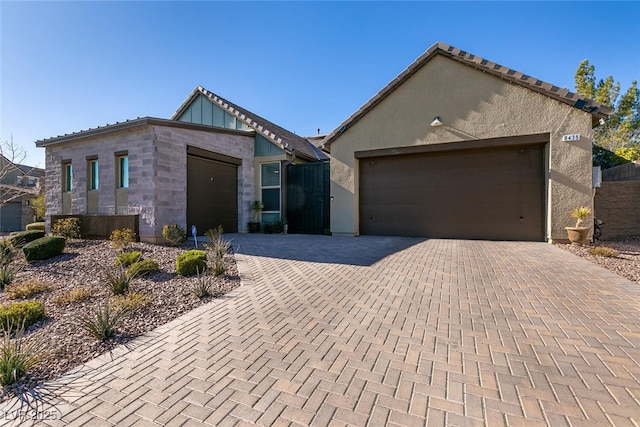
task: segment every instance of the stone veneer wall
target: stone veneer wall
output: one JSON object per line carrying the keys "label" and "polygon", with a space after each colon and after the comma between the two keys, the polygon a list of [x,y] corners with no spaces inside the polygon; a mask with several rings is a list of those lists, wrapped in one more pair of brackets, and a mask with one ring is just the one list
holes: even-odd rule
{"label": "stone veneer wall", "polygon": [[214,133],[188,129],[155,126],[154,130],[156,141],[156,153],[153,179],[156,183],[156,200],[157,204],[156,221],[160,228],[155,233],[161,235],[162,224],[171,223],[177,223],[186,227],[186,168],[187,154],[186,147],[191,146],[243,160],[242,164],[238,166],[238,231],[247,231],[247,223],[252,216],[248,206],[254,198],[254,135],[239,135],[231,133]]}
{"label": "stone veneer wall", "polygon": [[604,222],[602,230],[602,240],[612,239],[616,238],[636,235],[640,235],[640,206],[638,201],[640,200],[640,181],[618,181],[616,182],[602,182],[601,187],[596,190],[594,208],[596,217]]}
{"label": "stone veneer wall", "polygon": [[[46,148],[46,215],[47,227],[51,226],[50,220],[51,214],[62,214],[62,162],[70,159],[73,169],[72,214],[87,214],[87,156],[98,156],[100,182],[98,193],[99,200],[98,214],[115,214],[116,164],[115,152],[128,151],[129,159],[130,202],[136,203],[136,210],[153,204],[154,184],[150,179],[142,180],[142,165],[146,164],[150,169],[153,165],[154,135],[151,127],[147,126],[129,130],[52,145]],[[153,235],[153,230],[147,224],[146,228],[141,224],[141,237]]]}
{"label": "stone veneer wall", "polygon": [[87,214],[87,156],[98,156],[100,180],[98,214],[115,214],[116,166],[115,152],[128,151],[129,160],[128,213],[140,215],[140,240],[154,242],[162,240],[162,224],[173,223],[186,227],[186,146],[190,145],[241,159],[243,164],[239,168],[239,231],[244,229],[249,217],[248,204],[253,198],[253,134],[241,135],[234,133],[184,129],[158,125],[146,125],[129,130],[115,131],[107,134],[46,146],[46,222],[50,229],[50,215],[62,213],[62,161],[71,160],[73,169],[72,214]]}

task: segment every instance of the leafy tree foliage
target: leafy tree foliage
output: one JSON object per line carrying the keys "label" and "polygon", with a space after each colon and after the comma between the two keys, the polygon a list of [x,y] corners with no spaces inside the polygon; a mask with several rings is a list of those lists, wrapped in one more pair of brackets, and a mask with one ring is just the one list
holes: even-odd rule
{"label": "leafy tree foliage", "polygon": [[594,165],[599,165],[605,168],[628,161],[640,159],[640,92],[637,86],[637,81],[633,81],[631,86],[620,96],[620,83],[615,81],[612,76],[598,80],[595,75],[595,67],[585,60],[580,63],[575,75],[575,87],[577,93],[613,108],[614,112],[604,123],[595,129],[595,144],[599,147],[594,147]]}

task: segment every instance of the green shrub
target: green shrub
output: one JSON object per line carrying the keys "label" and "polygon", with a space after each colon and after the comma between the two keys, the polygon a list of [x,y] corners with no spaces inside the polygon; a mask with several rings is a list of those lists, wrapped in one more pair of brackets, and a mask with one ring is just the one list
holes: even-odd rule
{"label": "green shrub", "polygon": [[45,318],[45,309],[43,301],[29,300],[27,301],[14,302],[6,305],[0,306],[0,328],[6,331],[17,330],[23,328],[25,329],[37,322]]}
{"label": "green shrub", "polygon": [[20,266],[12,263],[8,264],[0,264],[0,289],[4,289],[4,288],[12,283],[21,268]]}
{"label": "green shrub", "polygon": [[210,244],[212,245],[221,240],[222,240],[222,236],[224,232],[223,228],[220,224],[218,227],[214,229],[210,229],[205,232],[205,236],[209,239]]}
{"label": "green shrub", "polygon": [[128,266],[141,260],[142,255],[140,251],[134,251],[130,252],[126,252],[118,253],[115,265],[118,266],[128,267]]}
{"label": "green shrub", "polygon": [[37,260],[46,260],[58,255],[62,254],[66,244],[66,238],[59,236],[49,236],[40,238],[29,243],[22,248],[26,259],[29,262]]}
{"label": "green shrub", "polygon": [[110,236],[110,240],[114,248],[118,250],[125,250],[135,241],[136,237],[135,233],[131,229],[127,228],[122,228],[124,229],[114,230]]}
{"label": "green shrub", "polygon": [[604,246],[600,246],[589,249],[588,253],[591,255],[605,257],[610,257],[615,258],[619,256],[619,252],[612,248]]}
{"label": "green shrub", "polygon": [[201,274],[197,269],[197,278],[192,287],[191,291],[197,298],[202,299],[207,297],[212,294],[213,281],[210,275],[205,273]]}
{"label": "green shrub", "polygon": [[50,284],[33,280],[23,282],[16,285],[8,286],[6,289],[6,299],[22,299],[29,298],[35,295],[45,292],[49,291],[53,288]]}
{"label": "green shrub", "polygon": [[176,260],[176,273],[183,276],[191,276],[205,271],[206,267],[206,252],[202,250],[190,250],[179,255]]}
{"label": "green shrub", "polygon": [[90,287],[82,287],[80,288],[75,288],[67,292],[61,294],[52,298],[52,303],[59,305],[65,305],[86,300],[90,298],[94,295],[94,290]]}
{"label": "green shrub", "polygon": [[266,234],[279,234],[283,232],[284,230],[284,224],[282,220],[278,219],[277,219],[263,225],[263,232]]}
{"label": "green shrub", "polygon": [[120,266],[112,270],[108,270],[104,272],[105,276],[104,278],[111,291],[114,295],[122,295],[126,294],[129,290],[131,282],[133,281],[134,277],[129,275],[124,267]]}
{"label": "green shrub", "polygon": [[57,236],[61,236],[70,239],[78,239],[81,237],[80,232],[80,218],[71,217],[69,218],[59,219],[55,221],[52,227],[52,234]]}
{"label": "green shrub", "polygon": [[22,247],[31,242],[41,238],[45,236],[45,232],[41,230],[33,230],[29,231],[25,231],[21,232],[11,235],[8,239],[11,244],[15,247],[18,248]]}
{"label": "green shrub", "polygon": [[107,303],[97,308],[97,309],[93,316],[82,317],[77,319],[79,326],[84,329],[97,339],[101,341],[104,341],[112,337],[116,334],[118,325],[126,313],[124,310],[112,307]]}
{"label": "green shrub", "polygon": [[12,263],[15,258],[15,249],[8,239],[0,239],[0,265],[4,266]]}
{"label": "green shrub", "polygon": [[138,261],[131,264],[127,270],[127,274],[131,277],[141,277],[151,272],[157,271],[159,269],[159,265],[156,261],[149,259]]}
{"label": "green shrub", "polygon": [[165,224],[162,231],[163,237],[173,246],[179,246],[183,244],[187,239],[186,232],[180,227],[176,224]]}
{"label": "green shrub", "polygon": [[213,268],[212,271],[214,276],[217,277],[225,273],[226,271],[226,266],[223,260],[221,259],[215,259],[213,264]]}
{"label": "green shrub", "polygon": [[36,230],[45,231],[46,225],[46,223],[44,222],[35,222],[26,225],[25,230],[28,231]]}
{"label": "green shrub", "polygon": [[11,336],[13,331],[5,331],[0,345],[0,385],[3,386],[11,385],[17,381],[30,369],[40,361],[43,344],[41,340],[34,339],[28,340],[23,336],[23,329],[19,329],[12,340]]}
{"label": "green shrub", "polygon": [[231,247],[231,243],[223,239],[219,239],[213,243],[208,245],[208,249],[213,255],[214,259],[218,260],[222,260]]}

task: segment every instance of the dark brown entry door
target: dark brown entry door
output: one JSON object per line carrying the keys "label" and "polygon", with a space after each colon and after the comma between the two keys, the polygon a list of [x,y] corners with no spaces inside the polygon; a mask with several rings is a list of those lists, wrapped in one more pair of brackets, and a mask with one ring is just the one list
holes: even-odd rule
{"label": "dark brown entry door", "polygon": [[189,236],[191,226],[196,225],[199,236],[210,230],[221,224],[225,232],[237,232],[237,166],[235,165],[188,155],[187,160],[187,226]]}
{"label": "dark brown entry door", "polygon": [[359,159],[359,172],[360,234],[419,236],[441,238],[544,241],[544,192],[543,145],[530,145],[471,150],[399,155]]}

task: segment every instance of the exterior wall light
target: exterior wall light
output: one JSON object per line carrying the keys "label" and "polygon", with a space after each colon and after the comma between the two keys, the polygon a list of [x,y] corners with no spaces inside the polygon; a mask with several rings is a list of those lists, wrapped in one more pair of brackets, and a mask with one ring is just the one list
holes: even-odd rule
{"label": "exterior wall light", "polygon": [[434,127],[438,127],[443,125],[442,121],[441,120],[440,116],[435,116],[434,120],[431,122],[430,126]]}

